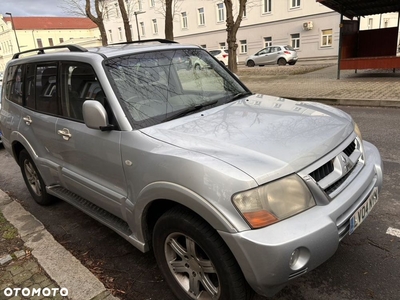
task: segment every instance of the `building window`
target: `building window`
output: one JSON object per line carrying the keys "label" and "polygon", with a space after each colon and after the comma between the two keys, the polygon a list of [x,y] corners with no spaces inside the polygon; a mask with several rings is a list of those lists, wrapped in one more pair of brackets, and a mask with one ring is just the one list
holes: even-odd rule
{"label": "building window", "polygon": [[59,43],[63,43],[64,41],[64,39],[63,38],[59,38]]}
{"label": "building window", "polygon": [[119,18],[119,12],[120,12],[119,8],[118,3],[113,4],[115,5],[115,7],[116,17]]}
{"label": "building window", "polygon": [[187,13],[186,12],[182,12],[181,15],[181,21],[182,29],[187,29],[188,27]]}
{"label": "building window", "polygon": [[272,0],[263,0],[263,13],[271,13],[272,5]]}
{"label": "building window", "polygon": [[243,13],[243,17],[246,18],[247,17],[247,13],[246,4],[244,7]]}
{"label": "building window", "polygon": [[225,7],[223,3],[218,3],[217,6],[217,21],[220,22],[224,22],[225,20]]}
{"label": "building window", "polygon": [[247,40],[240,40],[240,53],[247,53]]}
{"label": "building window", "polygon": [[110,43],[114,42],[113,41],[112,36],[112,30],[108,30],[109,36],[108,38]]}
{"label": "building window", "polygon": [[299,8],[300,6],[301,0],[289,0],[290,2],[290,8]]}
{"label": "building window", "polygon": [[143,5],[142,0],[138,0],[138,10],[141,11],[142,11],[143,7]]}
{"label": "building window", "polygon": [[140,22],[141,34],[141,36],[145,36],[145,26],[144,22]]}
{"label": "building window", "polygon": [[332,46],[332,29],[328,29],[326,30],[322,30],[321,42],[321,46]]}
{"label": "building window", "polygon": [[384,28],[388,28],[389,23],[389,19],[387,18],[385,18],[384,21]]}
{"label": "building window", "polygon": [[223,42],[219,43],[219,45],[220,49],[225,50],[226,48],[226,43],[224,42]]}
{"label": "building window", "polygon": [[373,18],[369,18],[368,21],[368,29],[372,29],[373,27]]}
{"label": "building window", "polygon": [[154,7],[155,5],[155,0],[150,0],[149,4],[150,2],[150,7]]}
{"label": "building window", "polygon": [[158,34],[158,28],[157,19],[152,19],[153,29],[153,34]]}
{"label": "building window", "polygon": [[37,44],[38,48],[42,48],[43,46],[42,40],[39,38],[37,40]]}
{"label": "building window", "polygon": [[272,45],[272,37],[264,37],[264,48],[267,47],[273,46]]}
{"label": "building window", "polygon": [[118,27],[118,35],[120,42],[122,39],[122,28],[120,27]]}
{"label": "building window", "polygon": [[201,25],[205,25],[205,21],[204,8],[199,8],[198,11],[198,24]]}
{"label": "building window", "polygon": [[49,44],[49,46],[54,46],[54,43],[52,38],[48,38]]}
{"label": "building window", "polygon": [[300,47],[300,34],[296,33],[298,34],[291,34],[291,46],[295,49],[299,49]]}

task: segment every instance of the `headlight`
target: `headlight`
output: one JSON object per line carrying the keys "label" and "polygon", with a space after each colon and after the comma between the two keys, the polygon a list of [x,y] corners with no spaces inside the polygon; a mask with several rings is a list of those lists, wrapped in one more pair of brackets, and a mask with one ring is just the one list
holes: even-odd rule
{"label": "headlight", "polygon": [[358,136],[362,143],[363,138],[362,140],[362,137],[361,132],[357,124],[355,122],[354,125],[354,130],[357,136]]}
{"label": "headlight", "polygon": [[356,145],[357,149],[359,149],[362,155],[361,160],[364,161],[365,161],[365,156],[363,144],[363,140],[360,129],[356,123],[354,123],[354,131],[356,134],[357,135],[356,142],[359,145]]}
{"label": "headlight", "polygon": [[233,196],[233,202],[235,206],[252,228],[259,228],[267,226],[292,216],[314,206],[315,202],[309,190],[301,178],[294,174],[289,176],[264,185],[254,189],[238,193]]}

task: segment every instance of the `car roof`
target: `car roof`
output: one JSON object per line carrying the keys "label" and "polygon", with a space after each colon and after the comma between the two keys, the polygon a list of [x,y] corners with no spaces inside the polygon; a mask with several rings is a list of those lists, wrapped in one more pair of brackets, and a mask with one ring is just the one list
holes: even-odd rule
{"label": "car roof", "polygon": [[[84,48],[78,45],[62,45],[32,49],[14,54],[13,58],[10,62],[11,64],[20,62],[19,58],[24,61],[29,60],[36,61],[44,61],[61,59],[67,57],[87,57],[85,58],[96,56],[105,59],[115,57],[123,56],[128,54],[176,49],[185,49],[190,48],[197,49],[201,49],[201,47],[195,45],[181,44],[175,42],[162,39],[153,39],[151,40],[147,40],[112,44],[107,46]],[[37,51],[37,55],[33,54]]]}

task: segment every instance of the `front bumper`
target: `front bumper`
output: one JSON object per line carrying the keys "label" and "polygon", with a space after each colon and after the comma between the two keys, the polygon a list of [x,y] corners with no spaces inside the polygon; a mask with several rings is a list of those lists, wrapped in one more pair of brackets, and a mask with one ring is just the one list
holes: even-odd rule
{"label": "front bumper", "polygon": [[[234,234],[222,232],[220,234],[236,258],[250,286],[259,294],[266,296],[272,296],[285,286],[288,281],[317,267],[330,258],[336,251],[343,235],[338,234],[343,222],[343,216],[350,218],[353,212],[366,201],[368,197],[377,187],[380,191],[383,182],[382,161],[378,149],[368,142],[364,142],[366,162],[363,168],[354,180],[338,195],[329,204],[316,206],[302,213],[270,226],[261,229],[246,231]],[[290,262],[292,253],[299,248],[299,263],[291,267]]]}

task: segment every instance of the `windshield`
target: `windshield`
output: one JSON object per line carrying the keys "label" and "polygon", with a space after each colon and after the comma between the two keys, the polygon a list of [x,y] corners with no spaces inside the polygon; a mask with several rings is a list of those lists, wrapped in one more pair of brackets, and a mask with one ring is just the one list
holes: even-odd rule
{"label": "windshield", "polygon": [[110,73],[113,80],[116,93],[127,110],[134,124],[144,128],[153,125],[182,116],[182,112],[194,112],[198,110],[223,104],[240,94],[244,94],[249,91],[229,74],[224,67],[205,51],[201,49],[180,49],[134,54],[127,56],[109,59],[106,63],[106,67]]}

